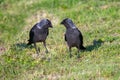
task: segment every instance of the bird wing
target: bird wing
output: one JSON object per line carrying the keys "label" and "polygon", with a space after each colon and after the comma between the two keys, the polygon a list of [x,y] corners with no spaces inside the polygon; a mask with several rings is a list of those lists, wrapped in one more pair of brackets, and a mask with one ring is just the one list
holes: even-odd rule
{"label": "bird wing", "polygon": [[49,35],[49,30],[47,30],[47,35]]}
{"label": "bird wing", "polygon": [[65,35],[65,41],[67,41],[66,34]]}
{"label": "bird wing", "polygon": [[82,45],[83,43],[83,38],[82,34],[78,29],[79,34],[79,38],[81,42]]}
{"label": "bird wing", "polygon": [[31,29],[29,36],[30,36],[30,37],[29,41],[33,41],[34,33]]}

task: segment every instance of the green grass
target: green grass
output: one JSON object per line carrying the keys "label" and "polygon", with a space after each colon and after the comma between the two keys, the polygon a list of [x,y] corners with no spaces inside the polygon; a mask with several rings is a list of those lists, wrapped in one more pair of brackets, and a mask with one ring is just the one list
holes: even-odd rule
{"label": "green grass", "polygon": [[[119,29],[120,23],[120,2],[117,0],[107,0],[103,1],[95,0],[53,0],[29,0],[31,1],[23,0],[1,0],[0,3],[0,48],[6,49],[0,51],[0,80],[75,80],[120,80],[120,54],[119,50],[120,46],[120,27]],[[28,38],[29,31],[33,25],[37,22],[43,18],[47,18],[51,20],[53,24],[54,28],[50,29],[50,33],[47,39],[47,46],[49,50],[49,54],[45,54],[45,50],[42,44],[40,43],[37,44],[41,50],[40,56],[36,58],[34,46],[28,47],[26,45]],[[64,36],[65,30],[64,26],[60,25],[60,21],[67,17],[71,18],[76,25],[81,31],[84,37],[84,44],[87,49],[86,51],[80,51],[80,58],[77,58],[77,52],[76,48],[72,48],[72,53],[73,57],[69,59],[69,56],[66,44],[64,40]]]}

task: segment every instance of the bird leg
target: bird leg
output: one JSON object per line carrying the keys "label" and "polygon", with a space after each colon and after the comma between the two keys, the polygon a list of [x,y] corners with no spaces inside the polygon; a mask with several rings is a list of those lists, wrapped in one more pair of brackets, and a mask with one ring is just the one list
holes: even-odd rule
{"label": "bird leg", "polygon": [[48,50],[46,46],[46,42],[44,40],[43,44],[46,50],[45,52],[48,53]]}
{"label": "bird leg", "polygon": [[80,49],[78,49],[77,58],[80,58],[80,53],[79,55]]}
{"label": "bird leg", "polygon": [[72,56],[71,51],[71,47],[69,47],[69,51],[70,59]]}
{"label": "bird leg", "polygon": [[40,49],[40,48],[37,49],[36,43],[34,43],[35,51],[36,49],[36,54],[39,55]]}

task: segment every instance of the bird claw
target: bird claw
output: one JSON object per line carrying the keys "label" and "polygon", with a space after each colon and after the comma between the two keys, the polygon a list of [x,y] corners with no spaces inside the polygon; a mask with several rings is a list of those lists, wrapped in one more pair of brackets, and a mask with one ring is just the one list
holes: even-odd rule
{"label": "bird claw", "polygon": [[70,55],[70,59],[72,57],[71,53]]}
{"label": "bird claw", "polygon": [[39,53],[35,53],[37,54],[38,57],[39,55]]}
{"label": "bird claw", "polygon": [[48,50],[45,51],[47,55],[48,51]]}
{"label": "bird claw", "polygon": [[80,55],[77,55],[77,58],[80,58]]}
{"label": "bird claw", "polygon": [[38,48],[39,53],[40,52],[40,48]]}
{"label": "bird claw", "polygon": [[36,56],[39,56],[39,52],[35,53],[38,55]]}

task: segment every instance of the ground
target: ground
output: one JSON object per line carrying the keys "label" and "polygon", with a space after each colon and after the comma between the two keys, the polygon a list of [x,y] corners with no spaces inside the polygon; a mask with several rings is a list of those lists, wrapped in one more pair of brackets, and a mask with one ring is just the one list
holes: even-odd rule
{"label": "ground", "polygon": [[[85,1],[79,0],[29,0],[31,1],[23,0],[1,0],[0,3],[0,80],[56,80],[120,80],[120,54],[119,50],[120,46],[120,7],[120,1],[114,0],[99,1],[91,0],[83,0]],[[33,45],[28,47],[27,44],[29,36],[29,32],[33,25],[37,22],[44,18],[50,19],[53,25],[53,28],[49,30],[50,32],[46,42],[47,42],[47,46],[49,50],[49,54],[45,54],[45,50],[42,43],[36,44],[40,47],[41,51],[39,56],[36,56],[35,50]],[[64,18],[68,18],[72,19],[83,35],[84,40],[84,44],[87,49],[86,51],[80,51],[80,58],[77,58],[77,49],[75,48],[72,49],[72,53],[73,57],[71,59],[69,56],[68,49],[64,39],[65,27],[59,24]]]}

